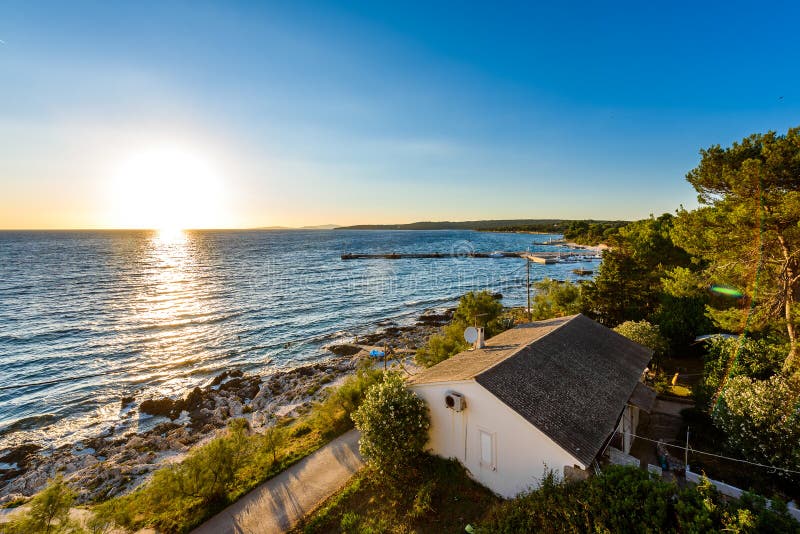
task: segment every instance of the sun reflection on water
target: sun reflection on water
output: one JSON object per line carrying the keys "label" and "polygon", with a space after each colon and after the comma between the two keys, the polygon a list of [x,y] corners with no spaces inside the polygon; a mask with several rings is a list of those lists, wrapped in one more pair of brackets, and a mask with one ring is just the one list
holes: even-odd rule
{"label": "sun reflection on water", "polygon": [[186,243],[187,235],[183,229],[175,227],[167,227],[156,230],[153,239],[157,245],[165,245]]}
{"label": "sun reflection on water", "polygon": [[186,231],[165,229],[154,233],[144,252],[144,280],[136,297],[134,321],[149,334],[138,348],[142,357],[140,371],[151,379],[155,376],[159,376],[166,393],[178,389],[182,386],[174,382],[174,376],[184,374],[173,372],[177,368],[192,363],[197,356],[193,343],[198,334],[194,322],[203,318],[206,313],[198,296],[202,291],[201,282],[198,278],[199,260],[197,256],[197,245]]}

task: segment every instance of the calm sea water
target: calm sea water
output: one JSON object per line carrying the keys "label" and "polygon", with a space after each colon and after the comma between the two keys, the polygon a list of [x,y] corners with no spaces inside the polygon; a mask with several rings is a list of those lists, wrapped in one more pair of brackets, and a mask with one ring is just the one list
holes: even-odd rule
{"label": "calm sea water", "polygon": [[[125,232],[0,232],[0,450],[30,440],[53,446],[98,433],[122,420],[120,399],[125,396],[177,395],[228,368],[265,372],[327,357],[324,345],[373,329],[378,321],[412,322],[424,309],[452,306],[462,293],[476,288],[503,292],[505,305],[522,305],[525,300],[525,262],[520,259],[450,259],[340,261],[341,252],[450,252],[543,249],[531,244],[544,236],[453,231],[200,231],[168,236],[146,231]],[[570,270],[585,264],[532,265],[532,277],[574,278]]]}

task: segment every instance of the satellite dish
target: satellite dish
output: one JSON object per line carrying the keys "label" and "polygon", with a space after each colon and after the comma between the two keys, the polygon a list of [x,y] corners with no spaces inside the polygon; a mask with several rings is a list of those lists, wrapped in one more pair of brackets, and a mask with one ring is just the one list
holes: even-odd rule
{"label": "satellite dish", "polygon": [[468,327],[464,332],[464,338],[468,343],[473,344],[477,341],[478,337],[478,332],[476,328],[472,327]]}

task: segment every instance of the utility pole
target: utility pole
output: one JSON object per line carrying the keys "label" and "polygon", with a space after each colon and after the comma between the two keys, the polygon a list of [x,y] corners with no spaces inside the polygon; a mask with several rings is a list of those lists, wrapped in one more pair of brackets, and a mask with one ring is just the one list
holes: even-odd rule
{"label": "utility pole", "polygon": [[684,466],[685,464],[685,473],[689,470],[688,461],[689,439],[689,426],[687,426],[686,435],[685,459]]}
{"label": "utility pole", "polygon": [[530,256],[526,255],[527,279],[526,289],[527,291],[527,303],[528,321],[531,322],[532,320],[531,300],[530,287]]}

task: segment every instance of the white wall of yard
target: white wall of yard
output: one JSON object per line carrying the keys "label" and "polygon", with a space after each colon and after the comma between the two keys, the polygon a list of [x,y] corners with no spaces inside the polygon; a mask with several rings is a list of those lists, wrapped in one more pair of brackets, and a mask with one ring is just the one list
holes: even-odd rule
{"label": "white wall of yard", "polygon": [[[412,386],[412,390],[427,402],[431,415],[431,427],[427,449],[441,457],[458,459],[476,480],[503,497],[512,497],[527,489],[538,486],[547,468],[563,476],[564,466],[586,467],[521,416],[507,406],[476,382],[470,381],[417,384]],[[480,457],[480,430],[494,435],[495,451],[495,470],[481,464]],[[445,395],[451,391],[461,393],[466,398],[466,409],[460,413],[445,407]]]}
{"label": "white wall of yard", "polygon": [[[740,499],[745,492],[740,488],[718,481],[709,478],[709,482],[716,487],[718,491],[724,495],[738,499]],[[692,472],[688,467],[685,471],[685,476],[687,481],[697,484],[700,484],[703,475]],[[800,522],[800,509],[793,503],[788,503],[788,512],[796,521]],[[768,505],[771,506],[771,501],[767,500]]]}

